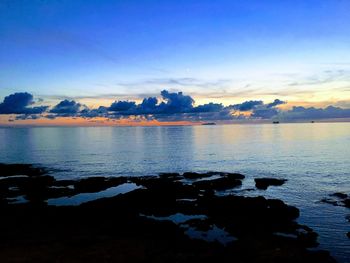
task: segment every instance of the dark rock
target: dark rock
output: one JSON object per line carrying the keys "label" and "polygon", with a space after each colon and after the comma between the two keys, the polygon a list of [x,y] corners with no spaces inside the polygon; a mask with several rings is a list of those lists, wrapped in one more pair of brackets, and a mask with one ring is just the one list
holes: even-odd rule
{"label": "dark rock", "polygon": [[228,177],[232,179],[242,180],[246,177],[244,175],[237,173],[223,173],[223,177],[224,176]]}
{"label": "dark rock", "polygon": [[211,180],[206,180],[194,182],[193,185],[199,189],[208,190],[212,189],[215,190],[224,190],[234,188],[242,185],[242,181],[231,177],[222,177],[220,178],[219,178]]}
{"label": "dark rock", "polygon": [[185,172],[183,175],[184,178],[189,179],[198,179],[210,177],[216,175],[223,177],[229,177],[232,179],[234,179],[241,180],[245,178],[244,175],[237,173],[220,172],[216,172],[213,171],[204,173],[189,172]]}
{"label": "dark rock", "polygon": [[346,198],[349,196],[343,193],[333,193],[335,194],[330,194],[330,199],[329,197],[321,199],[321,202],[330,204],[336,206],[344,206],[350,208],[350,198]]}
{"label": "dark rock", "polygon": [[330,204],[335,206],[339,206],[339,205],[338,201],[333,199],[328,198],[324,198],[320,200],[322,201],[320,202]]}
{"label": "dark rock", "polygon": [[105,189],[105,185],[106,179],[103,177],[90,177],[88,178],[79,180],[74,183],[74,187],[77,192],[97,192],[102,190],[100,189]]}
{"label": "dark rock", "polygon": [[288,220],[293,220],[297,218],[298,218],[300,213],[298,208],[291,206],[286,205],[283,201],[276,199],[267,199],[267,203],[269,210],[269,212],[273,215],[271,216],[282,217]]}
{"label": "dark rock", "polygon": [[337,198],[343,199],[347,198],[348,195],[343,193],[338,192],[330,195],[330,196],[339,197]]}
{"label": "dark rock", "polygon": [[345,207],[350,208],[350,198],[348,198],[343,201],[343,202],[345,206]]}
{"label": "dark rock", "polygon": [[348,232],[347,235],[348,238],[350,238],[350,232]]}
{"label": "dark rock", "polygon": [[178,180],[183,179],[183,175],[182,177],[179,173],[160,173],[159,176],[160,178],[165,179]]}
{"label": "dark rock", "polygon": [[185,172],[184,174],[183,172],[183,177],[187,179],[198,179],[212,176],[214,174],[208,173],[203,173],[189,172]]}
{"label": "dark rock", "polygon": [[[176,174],[164,174],[157,177],[129,177],[113,178],[97,177],[82,179],[77,181],[69,180],[58,181],[46,174],[35,174],[0,184],[0,203],[1,207],[0,226],[0,262],[51,262],[53,257],[58,262],[213,262],[274,262],[334,262],[330,255],[323,251],[310,251],[306,248],[317,245],[317,234],[307,227],[299,225],[295,220],[299,215],[299,210],[286,204],[281,200],[231,195],[217,196],[214,191],[240,186],[244,175],[210,172],[203,175],[186,175],[195,181],[191,184],[177,180],[183,176]],[[75,206],[47,206],[44,202],[48,197],[100,191],[126,182],[132,182],[144,187],[136,190],[109,198],[103,198]],[[209,242],[192,238],[186,235],[186,227],[205,232],[213,229],[213,225],[238,239],[224,246],[218,242]],[[169,221],[155,220],[159,216],[169,217],[180,213],[186,215],[204,215],[204,220],[193,219],[181,224],[175,224]],[[5,199],[14,194],[23,194],[31,201],[26,204],[6,204]],[[213,175],[220,175],[213,180],[196,180]],[[8,174],[21,175],[12,166]]]}
{"label": "dark rock", "polygon": [[242,180],[246,177],[245,176],[239,173],[220,172],[211,171],[206,173],[207,177],[211,176],[218,175],[222,177],[228,177],[232,179]]}
{"label": "dark rock", "polygon": [[270,186],[280,186],[284,184],[287,180],[286,179],[268,178],[255,178],[255,184],[258,189],[262,189],[265,190]]}
{"label": "dark rock", "polygon": [[73,187],[75,182],[74,180],[58,180],[54,182],[54,186],[59,187],[66,187],[70,186]]}
{"label": "dark rock", "polygon": [[304,228],[303,231],[298,231],[297,236],[298,242],[302,245],[306,247],[316,247],[318,244],[317,240],[318,236],[318,234],[314,232],[309,228]]}
{"label": "dark rock", "polygon": [[4,164],[0,163],[0,177],[4,177],[11,176],[19,175],[36,176],[45,174],[47,172],[42,168],[36,168],[29,164]]}

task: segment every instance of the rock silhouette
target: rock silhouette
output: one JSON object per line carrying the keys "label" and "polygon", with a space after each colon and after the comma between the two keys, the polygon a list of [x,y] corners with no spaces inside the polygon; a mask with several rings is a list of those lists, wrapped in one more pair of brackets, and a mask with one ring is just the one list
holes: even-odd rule
{"label": "rock silhouette", "polygon": [[255,184],[258,189],[266,190],[269,186],[280,186],[284,184],[287,180],[286,179],[268,178],[257,178],[253,180],[255,180]]}
{"label": "rock silhouette", "polygon": [[[1,208],[0,227],[0,259],[3,263],[7,261],[24,262],[30,261],[41,262],[55,261],[69,262],[192,262],[335,262],[326,251],[307,249],[317,246],[317,235],[312,229],[296,222],[300,210],[279,200],[229,194],[217,195],[218,191],[239,186],[245,176],[237,174],[214,172],[202,174],[188,173],[182,174],[172,173],[156,176],[124,177],[95,177],[76,180],[57,180],[42,169],[28,165],[10,166],[0,165]],[[48,206],[47,199],[89,193],[131,183],[141,186],[137,189],[108,198],[101,198],[74,206]],[[206,238],[208,231],[215,235],[213,239]],[[15,200],[24,195],[24,203]]]}

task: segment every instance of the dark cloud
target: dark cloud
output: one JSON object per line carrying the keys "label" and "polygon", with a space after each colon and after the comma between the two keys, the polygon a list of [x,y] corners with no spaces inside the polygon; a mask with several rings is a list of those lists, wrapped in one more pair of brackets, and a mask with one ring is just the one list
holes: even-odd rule
{"label": "dark cloud", "polygon": [[159,106],[161,114],[162,113],[183,113],[191,111],[193,108],[194,101],[193,98],[187,95],[183,95],[183,93],[181,92],[175,93],[171,93],[166,90],[161,91],[161,93],[162,98],[167,102],[162,102]]}
{"label": "dark cloud", "polygon": [[43,116],[48,119],[52,119],[51,120],[56,118],[56,115],[54,114],[50,114]]}
{"label": "dark cloud", "polygon": [[272,102],[267,104],[262,103],[256,106],[252,109],[252,113],[251,117],[253,118],[266,119],[270,119],[277,116],[280,112],[280,111],[276,106],[287,103],[283,101],[278,99],[276,99]]}
{"label": "dark cloud", "polygon": [[193,108],[194,101],[192,97],[185,95],[181,92],[175,93],[168,92],[167,90],[162,90],[161,94],[163,101],[159,105],[156,97],[150,97],[143,100],[141,104],[137,105],[132,101],[115,101],[108,109],[109,111],[114,112],[114,116],[123,115],[133,115],[156,114],[171,114],[191,112]]}
{"label": "dark cloud", "polygon": [[225,107],[221,104],[213,103],[207,103],[209,104],[200,105],[192,109],[192,112],[198,113],[211,112],[219,112],[223,110],[224,108]]}
{"label": "dark cloud", "polygon": [[20,114],[22,115],[17,115],[15,119],[16,120],[24,120],[28,119],[35,120],[40,118],[40,115],[34,114]]}
{"label": "dark cloud", "polygon": [[66,100],[64,100],[60,102],[49,111],[51,113],[57,114],[59,116],[66,116],[66,117],[70,116],[74,116],[78,114],[82,109],[84,107],[82,104],[78,103],[73,100],[72,101]]}
{"label": "dark cloud", "polygon": [[263,105],[263,101],[259,100],[260,101],[256,101],[250,100],[252,101],[247,101],[240,104],[237,104],[230,106],[232,109],[240,111],[249,111],[256,107],[256,106]]}
{"label": "dark cloud", "polygon": [[280,99],[275,99],[274,102],[267,104],[267,107],[270,108],[283,104],[287,103],[284,101],[278,100]]}
{"label": "dark cloud", "polygon": [[269,119],[274,117],[278,115],[279,111],[276,108],[264,106],[265,107],[259,107],[253,110],[251,117],[256,118],[265,119]]}
{"label": "dark cloud", "polygon": [[139,106],[140,111],[143,112],[147,113],[148,112],[154,112],[157,108],[158,101],[156,97],[148,97],[150,98],[145,98]]}
{"label": "dark cloud", "polygon": [[251,114],[250,118],[267,119],[269,119],[274,117],[279,114],[279,110],[275,107],[279,105],[287,102],[282,101],[278,99],[276,99],[272,102],[267,104],[264,104],[264,102],[260,100],[256,100],[246,101],[240,104],[238,104],[232,105],[228,107],[236,111],[241,112],[246,112],[250,111],[252,113]]}
{"label": "dark cloud", "polygon": [[97,109],[89,109],[87,108],[82,110],[79,115],[80,116],[84,118],[89,118],[104,117],[108,117],[108,108],[103,106],[101,106]]}
{"label": "dark cloud", "polygon": [[34,104],[33,95],[26,92],[21,92],[23,93],[15,93],[8,96],[4,98],[3,102],[0,105],[0,114],[40,114],[46,111],[48,107],[47,106],[29,107],[27,107]]}
{"label": "dark cloud", "polygon": [[300,106],[296,107],[293,107],[291,110],[283,112],[280,113],[280,118],[287,120],[317,119],[334,118],[350,118],[350,109],[343,109],[338,107],[330,106],[329,106],[325,108],[319,108],[309,107],[307,108]]}
{"label": "dark cloud", "polygon": [[135,102],[129,101],[115,101],[108,109],[109,111],[118,112],[124,112],[129,111],[133,108],[135,108],[136,104]]}
{"label": "dark cloud", "polygon": [[33,120],[44,117],[50,119],[54,119],[57,117],[67,117],[92,119],[98,117],[104,117],[111,121],[119,119],[128,119],[136,122],[148,120],[169,121],[212,121],[242,119],[271,119],[278,118],[282,120],[323,119],[321,118],[350,118],[350,109],[346,109],[338,107],[330,106],[326,108],[317,108],[293,107],[291,110],[283,111],[277,107],[285,102],[276,98],[273,102],[265,104],[262,100],[252,100],[237,104],[231,105],[226,107],[218,103],[211,103],[195,106],[195,102],[193,98],[180,92],[170,92],[164,89],[161,93],[161,100],[156,97],[149,97],[145,98],[138,104],[134,101],[115,101],[109,107],[101,106],[96,109],[90,109],[84,105],[74,100],[65,99],[61,101],[49,111],[47,106],[29,107],[35,104],[32,95],[28,93],[17,93],[7,96],[0,105],[0,114],[16,114],[16,117],[11,116],[10,121],[29,119]]}

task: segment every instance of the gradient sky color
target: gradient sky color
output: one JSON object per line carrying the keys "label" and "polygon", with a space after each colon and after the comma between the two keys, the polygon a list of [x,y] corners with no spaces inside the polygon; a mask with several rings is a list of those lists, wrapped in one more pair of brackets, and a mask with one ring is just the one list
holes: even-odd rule
{"label": "gradient sky color", "polygon": [[253,99],[271,101],[276,98],[289,101],[284,107],[295,105],[337,106],[350,107],[350,2],[346,0],[241,1],[223,0],[131,1],[54,0],[50,1],[39,0],[2,0],[0,6],[0,98],[18,91],[27,91],[53,105],[63,98],[73,98],[90,106],[107,105],[118,99],[140,99],[146,96],[157,96],[161,90],[182,91],[191,95],[199,103],[215,102],[227,105]]}

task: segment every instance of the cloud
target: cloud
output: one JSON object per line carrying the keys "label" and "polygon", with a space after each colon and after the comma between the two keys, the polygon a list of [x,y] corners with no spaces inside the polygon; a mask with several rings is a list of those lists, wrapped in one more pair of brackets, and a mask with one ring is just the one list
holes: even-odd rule
{"label": "cloud", "polygon": [[97,109],[90,109],[86,108],[82,110],[79,114],[80,117],[87,118],[105,117],[108,117],[108,108],[103,106],[101,106]]}
{"label": "cloud", "polygon": [[158,99],[155,97],[151,97],[143,99],[142,103],[138,105],[132,101],[115,101],[108,109],[109,111],[114,112],[114,115],[133,115],[156,114],[171,114],[191,112],[193,109],[194,100],[191,96],[185,95],[181,92],[176,93],[172,93],[166,90],[162,90],[161,94],[163,101],[158,104]]}
{"label": "cloud", "polygon": [[211,102],[211,103],[206,104],[202,105],[200,105],[192,109],[192,112],[200,113],[207,112],[219,112],[223,110],[224,108],[224,106],[220,103],[221,104]]}
{"label": "cloud", "polygon": [[53,107],[49,112],[52,113],[56,114],[59,116],[74,116],[78,114],[85,106],[72,100],[72,101],[67,100],[63,100]]}
{"label": "cloud", "polygon": [[320,108],[310,107],[306,108],[301,106],[296,107],[296,106],[290,110],[283,112],[281,112],[279,116],[281,119],[290,120],[316,119],[335,118],[350,118],[350,109],[343,109],[339,107],[329,106],[325,108]]}
{"label": "cloud", "polygon": [[149,113],[154,112],[157,108],[158,101],[156,97],[148,97],[150,98],[145,98],[139,106],[140,111],[142,112]]}
{"label": "cloud", "polygon": [[257,105],[252,109],[252,113],[251,117],[254,118],[266,119],[270,119],[277,116],[280,112],[280,111],[276,106],[283,104],[287,103],[286,102],[278,99],[276,99],[272,102],[267,104],[262,103],[258,105]]}
{"label": "cloud", "polygon": [[34,104],[33,95],[26,92],[23,92],[19,93],[15,93],[8,96],[4,98],[3,102],[0,105],[0,114],[40,114],[46,111],[48,107],[49,106],[28,107],[29,106]]}
{"label": "cloud", "polygon": [[278,115],[279,111],[280,110],[275,107],[277,106],[285,103],[287,103],[283,101],[278,99],[276,99],[272,102],[267,104],[264,104],[264,102],[260,100],[254,100],[246,101],[240,104],[231,105],[228,107],[238,112],[251,112],[250,118],[267,119],[273,118],[274,116]]}
{"label": "cloud", "polygon": [[17,115],[15,119],[16,120],[24,120],[28,119],[35,120],[40,118],[40,116],[36,114],[20,114],[22,115]]}
{"label": "cloud", "polygon": [[253,110],[251,117],[255,118],[268,119],[272,118],[278,115],[279,111],[275,108],[268,107],[264,106],[265,107],[259,107]]}
{"label": "cloud", "polygon": [[12,94],[4,98],[4,100],[0,105],[0,114],[14,114],[17,116],[10,116],[11,121],[29,119],[34,120],[40,118],[54,119],[57,117],[71,117],[75,118],[79,117],[91,120],[98,117],[102,117],[108,120],[127,119],[131,121],[145,121],[149,120],[166,121],[213,121],[243,119],[270,119],[277,118],[284,120],[318,119],[327,118],[350,118],[350,109],[346,109],[338,107],[330,106],[326,108],[316,108],[294,107],[290,110],[286,111],[282,111],[278,106],[287,102],[277,99],[267,104],[260,100],[251,100],[228,106],[212,102],[201,105],[195,105],[195,101],[192,97],[181,92],[170,92],[167,90],[162,90],[159,97],[145,97],[139,105],[135,101],[117,100],[108,107],[102,106],[92,109],[74,100],[64,99],[49,110],[47,106],[29,107],[35,103],[31,94],[25,92]]}
{"label": "cloud", "polygon": [[161,95],[166,102],[162,102],[159,106],[161,113],[182,113],[191,111],[193,107],[194,101],[192,97],[185,95],[184,96],[182,92],[175,93],[171,93],[166,90],[162,90],[164,91],[161,91]]}
{"label": "cloud", "polygon": [[284,101],[282,101],[278,99],[275,99],[274,102],[267,104],[267,108],[271,108],[279,105],[287,103]]}
{"label": "cloud", "polygon": [[118,112],[122,112],[132,110],[130,109],[135,108],[136,104],[135,102],[123,101],[115,101],[108,109],[109,111]]}
{"label": "cloud", "polygon": [[258,101],[254,101],[250,100],[252,101],[247,101],[240,104],[236,104],[231,106],[230,107],[236,110],[243,111],[249,111],[256,107],[257,106],[264,104],[262,103],[264,102],[260,100]]}

